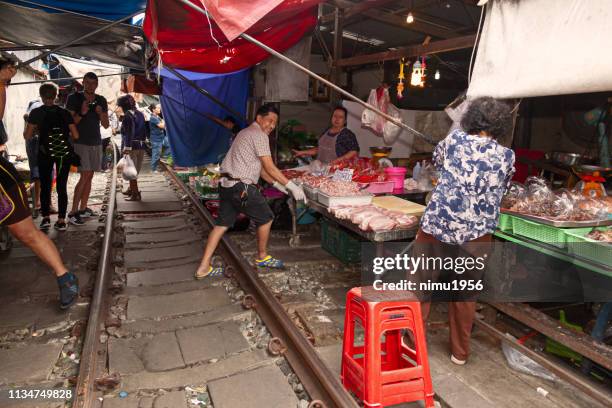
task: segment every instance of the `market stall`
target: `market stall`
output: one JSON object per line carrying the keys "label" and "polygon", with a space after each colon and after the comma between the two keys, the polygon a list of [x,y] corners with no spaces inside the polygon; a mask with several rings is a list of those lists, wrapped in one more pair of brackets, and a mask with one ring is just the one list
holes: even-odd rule
{"label": "market stall", "polygon": [[[331,166],[321,166],[315,162],[308,166],[292,170],[284,171],[285,176],[302,185],[308,200],[306,207],[317,212],[323,217],[322,246],[343,261],[359,261],[358,256],[351,257],[346,255],[343,248],[337,249],[326,239],[331,230],[341,236],[340,240],[343,245],[348,238],[341,235],[348,231],[363,240],[375,243],[377,254],[382,254],[385,242],[407,240],[415,237],[418,226],[418,221],[424,210],[425,206],[394,196],[410,194],[421,196],[428,191],[420,189],[413,179],[405,179],[406,168],[396,167],[385,167],[375,158],[356,158],[352,160],[339,162]],[[297,229],[299,214],[294,200],[290,200],[293,225],[291,246],[299,246],[299,235]]]}

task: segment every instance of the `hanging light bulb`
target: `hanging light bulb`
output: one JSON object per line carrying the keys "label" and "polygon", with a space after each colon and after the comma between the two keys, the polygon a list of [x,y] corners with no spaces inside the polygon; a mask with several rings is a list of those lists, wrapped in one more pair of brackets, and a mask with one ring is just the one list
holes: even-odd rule
{"label": "hanging light bulb", "polygon": [[412,13],[413,12],[409,12],[408,16],[407,14],[406,22],[409,24],[413,23],[414,21],[414,17]]}
{"label": "hanging light bulb", "polygon": [[440,71],[438,70],[437,69],[434,76],[435,80],[439,80],[440,78]]}
{"label": "hanging light bulb", "polygon": [[418,86],[422,86],[423,72],[422,66],[420,61],[418,59],[413,65],[413,70],[411,76],[410,84],[413,86],[417,87]]}

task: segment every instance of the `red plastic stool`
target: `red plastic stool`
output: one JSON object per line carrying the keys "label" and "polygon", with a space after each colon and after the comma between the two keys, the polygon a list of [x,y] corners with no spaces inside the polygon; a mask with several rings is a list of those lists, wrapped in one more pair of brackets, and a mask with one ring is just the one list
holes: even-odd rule
{"label": "red plastic stool", "polygon": [[[424,399],[426,408],[434,407],[434,395],[428,361],[424,329],[419,301],[407,292],[385,291],[377,291],[370,287],[352,288],[347,295],[341,373],[341,378],[344,386],[364,402],[365,407],[382,407]],[[355,330],[358,324],[364,331],[364,344],[355,345]],[[402,330],[409,330],[414,343],[414,350],[402,340]]]}

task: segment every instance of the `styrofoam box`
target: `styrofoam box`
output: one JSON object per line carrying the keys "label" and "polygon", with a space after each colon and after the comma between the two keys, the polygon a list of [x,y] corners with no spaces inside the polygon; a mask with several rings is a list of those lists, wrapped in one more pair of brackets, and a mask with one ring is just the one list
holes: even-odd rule
{"label": "styrofoam box", "polygon": [[374,196],[370,194],[360,195],[340,197],[336,197],[330,196],[320,191],[318,193],[318,202],[327,207],[333,207],[341,205],[366,205],[371,204],[373,197]]}

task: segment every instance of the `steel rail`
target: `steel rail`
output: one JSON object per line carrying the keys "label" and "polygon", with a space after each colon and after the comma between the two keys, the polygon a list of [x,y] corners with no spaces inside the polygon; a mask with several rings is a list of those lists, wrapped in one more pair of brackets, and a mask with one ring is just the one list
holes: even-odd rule
{"label": "steel rail", "polygon": [[483,320],[478,318],[474,320],[476,325],[490,335],[499,339],[516,349],[560,378],[566,381],[593,398],[604,404],[604,406],[612,406],[612,395],[609,391],[597,386],[582,375],[574,373],[569,369],[554,362],[537,352],[520,343],[515,339],[508,336]]}
{"label": "steel rail", "polygon": [[106,218],[102,251],[99,258],[99,267],[94,286],[94,291],[90,305],[89,317],[81,355],[81,361],[72,408],[93,408],[97,402],[95,398],[94,385],[97,370],[101,363],[106,363],[106,355],[103,349],[103,345],[100,341],[100,336],[104,330],[104,318],[108,309],[108,290],[112,275],[111,243],[112,243],[117,182],[117,171],[116,167],[117,159],[115,142],[111,140],[113,147],[113,169],[111,175],[111,182],[107,207]]}
{"label": "steel rail", "polygon": [[[325,364],[312,345],[292,321],[290,317],[275,296],[258,276],[256,270],[245,259],[239,250],[229,237],[224,236],[221,241],[220,249],[224,255],[224,259],[231,264],[234,276],[246,294],[251,295],[254,299],[255,309],[273,336],[279,338],[286,348],[284,355],[302,383],[305,389],[313,401],[318,400],[322,402],[321,408],[325,407],[354,408],[359,407],[352,396],[346,391],[337,377]],[[187,195],[196,209],[197,214],[203,222],[212,227],[215,223],[212,217],[192,191],[184,184],[166,164],[161,164],[175,182]]]}

